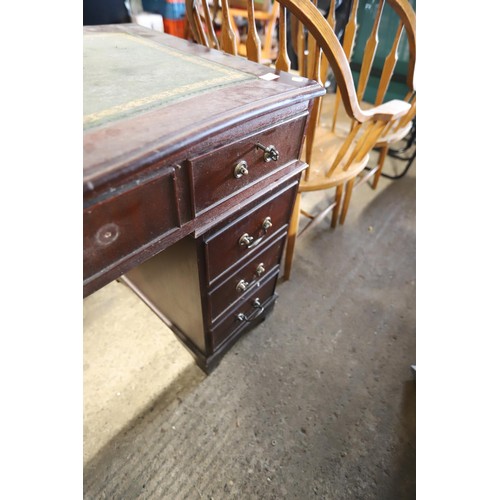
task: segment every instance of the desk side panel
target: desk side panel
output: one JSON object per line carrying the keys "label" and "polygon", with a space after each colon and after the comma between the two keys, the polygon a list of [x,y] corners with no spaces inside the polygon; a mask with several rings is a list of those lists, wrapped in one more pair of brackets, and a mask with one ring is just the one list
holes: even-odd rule
{"label": "desk side panel", "polygon": [[126,282],[133,284],[132,288],[154,311],[159,313],[160,317],[166,318],[175,328],[174,332],[182,331],[201,352],[205,352],[205,338],[201,303],[196,244],[195,239],[187,237],[181,240],[125,274]]}

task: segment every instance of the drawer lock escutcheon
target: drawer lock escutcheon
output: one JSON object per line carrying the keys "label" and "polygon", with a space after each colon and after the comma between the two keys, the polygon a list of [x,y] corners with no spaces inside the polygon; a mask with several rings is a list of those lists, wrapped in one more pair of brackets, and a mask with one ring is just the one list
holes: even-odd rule
{"label": "drawer lock escutcheon", "polygon": [[238,179],[242,177],[244,175],[248,175],[249,171],[248,169],[248,165],[246,161],[242,160],[243,161],[238,162],[234,169],[234,177]]}
{"label": "drawer lock escutcheon", "polygon": [[279,157],[279,152],[275,147],[274,145],[270,145],[266,147],[259,143],[258,144],[257,142],[256,147],[264,151],[264,161],[267,162],[274,161],[278,161]]}

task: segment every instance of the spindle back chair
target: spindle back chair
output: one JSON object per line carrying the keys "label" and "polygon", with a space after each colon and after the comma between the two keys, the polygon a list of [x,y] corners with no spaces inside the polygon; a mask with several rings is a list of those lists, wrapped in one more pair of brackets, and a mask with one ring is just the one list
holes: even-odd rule
{"label": "spindle back chair", "polygon": [[[261,50],[259,62],[266,64],[271,64],[276,58],[277,53],[276,32],[276,25],[279,14],[279,2],[273,2],[268,8],[262,7],[256,3],[254,10],[254,18],[257,29],[257,35],[260,39],[260,46]],[[250,32],[249,25],[250,27],[248,10],[246,7],[246,1],[238,0],[237,2],[229,0],[229,9],[230,19],[236,39],[237,49],[237,53],[242,56],[246,56],[247,50],[246,39]],[[242,19],[246,25],[241,28],[241,34],[237,24],[238,19]],[[252,31],[253,37],[256,31]]]}
{"label": "spindle back chair", "polygon": [[[307,31],[307,35],[299,44],[300,53],[307,53],[307,59],[303,60],[302,70],[307,77],[323,82],[322,75],[324,61],[328,62],[335,80],[337,92],[343,105],[344,111],[351,121],[350,130],[345,134],[334,133],[327,138],[329,154],[318,156],[318,163],[306,162],[310,165],[304,172],[289,228],[284,267],[284,280],[289,278],[299,223],[301,196],[303,192],[337,188],[335,200],[329,210],[333,208],[331,225],[335,226],[340,215],[341,223],[345,219],[354,181],[367,165],[370,152],[380,139],[389,133],[409,111],[412,105],[401,100],[393,100],[363,110],[360,105],[348,59],[332,28],[331,16],[324,17],[311,0],[279,0],[279,36],[278,53],[275,63],[276,71],[290,71],[290,61],[287,50],[286,31],[287,9]],[[220,0],[223,23],[219,38],[214,34],[208,0],[186,0],[186,13],[195,40],[203,45],[237,55],[236,40],[230,21],[228,0]],[[246,42],[248,59],[261,63],[260,42],[256,31],[253,0],[248,0],[247,5],[249,24],[249,35]],[[316,100],[312,110],[310,120],[312,133],[306,138],[306,158],[311,159],[312,146],[319,113],[320,101]],[[398,5],[406,0],[389,0]],[[344,187],[347,183],[347,188],[344,195]]]}
{"label": "spindle back chair", "polygon": [[[364,108],[375,106],[395,97],[410,103],[411,107],[406,115],[380,137],[376,145],[379,150],[378,163],[361,178],[363,182],[373,176],[372,188],[376,189],[389,147],[409,135],[416,112],[416,91],[414,85],[414,77],[416,58],[416,16],[412,6],[408,0],[342,0],[350,2],[350,11],[343,33],[342,44],[345,55],[349,61],[356,87],[356,97]],[[331,121],[332,133],[345,134],[349,131],[352,125],[341,105],[342,97],[336,92],[325,95],[318,106],[318,114],[322,117],[308,131],[309,144],[306,149],[306,162],[310,163],[314,142],[314,137],[318,126],[326,126],[326,122]],[[299,72],[304,76],[311,77],[312,66],[311,53],[306,46],[307,30],[303,25],[299,25],[296,34],[296,46],[300,48],[298,56]],[[323,55],[319,72],[314,76],[325,85],[328,75],[328,62]],[[339,0],[331,0],[327,20],[334,31],[336,27],[335,11]]]}

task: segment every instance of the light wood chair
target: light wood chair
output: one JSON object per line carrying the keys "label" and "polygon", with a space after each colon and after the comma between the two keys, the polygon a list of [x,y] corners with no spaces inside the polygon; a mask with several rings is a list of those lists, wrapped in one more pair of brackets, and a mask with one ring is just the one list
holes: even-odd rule
{"label": "light wood chair", "polygon": [[[351,0],[350,11],[343,33],[342,48],[349,63],[354,80],[356,98],[362,109],[376,108],[395,95],[409,104],[407,112],[383,131],[372,146],[378,150],[378,161],[369,168],[365,157],[362,162],[355,162],[346,170],[334,165],[341,160],[336,144],[345,141],[360,123],[345,109],[343,91],[339,86],[336,92],[326,94],[315,103],[306,137],[305,160],[310,166],[304,175],[299,189],[300,193],[322,190],[336,187],[336,192],[331,203],[314,215],[301,209],[300,214],[310,219],[302,229],[300,234],[316,225],[331,212],[331,228],[344,224],[353,190],[371,179],[373,189],[377,188],[389,147],[409,135],[416,113],[416,92],[413,84],[416,58],[416,18],[414,10],[408,0]],[[294,25],[294,46],[297,52],[299,74],[326,84],[331,64],[323,54],[318,64],[315,54],[315,39],[309,40],[308,25],[299,22]],[[292,227],[285,262],[284,278],[289,279],[294,243],[298,231]],[[401,73],[396,71],[400,52],[408,58],[405,79],[401,82]],[[336,0],[331,0],[330,8],[326,17],[328,24],[335,30]],[[325,175],[331,158],[336,158],[330,169],[330,175]]]}
{"label": "light wood chair", "polygon": [[[350,128],[346,132],[329,134],[325,141],[328,146],[327,154],[317,155],[318,162],[312,161],[312,146],[319,144],[322,139],[320,132],[316,133],[321,101],[317,100],[312,109],[305,153],[309,167],[304,171],[290,225],[285,256],[284,279],[289,279],[297,233],[302,193],[309,191],[322,190],[336,187],[335,201],[332,205],[332,226],[336,225],[339,216],[342,223],[345,218],[355,180],[367,165],[370,151],[380,142],[381,138],[388,137],[410,110],[411,105],[401,100],[393,100],[363,110],[360,105],[348,59],[332,27],[332,15],[325,18],[310,0],[280,0],[278,55],[275,62],[276,71],[290,71],[290,62],[287,51],[286,35],[286,9],[297,18],[299,30],[308,35],[298,40],[300,54],[307,54],[301,69],[304,75],[321,82],[326,80],[321,77],[327,62],[333,74],[344,113],[349,118]],[[196,42],[237,55],[236,39],[230,20],[228,0],[221,0],[223,25],[219,42],[212,31],[207,0],[186,0],[186,14]],[[248,0],[249,35],[246,42],[247,58],[261,63],[261,46],[255,25],[254,1]],[[389,0],[398,5],[405,0]]]}
{"label": "light wood chair", "polygon": [[[343,41],[343,47],[354,75],[358,99],[364,108],[379,105],[388,99],[399,98],[411,103],[410,111],[390,130],[381,137],[375,147],[379,152],[378,162],[370,172],[373,177],[372,187],[376,189],[390,147],[409,136],[416,113],[416,91],[414,83],[416,56],[416,15],[413,7],[415,0],[396,1],[392,0],[351,0],[351,7]],[[328,93],[323,104],[334,108],[332,127],[334,128],[339,97]],[[325,78],[326,70],[323,64],[321,77]],[[332,9],[337,1],[332,0]]]}
{"label": "light wood chair", "polygon": [[[261,51],[260,58],[260,62],[264,64],[270,64],[277,58],[277,46],[276,25],[279,15],[279,3],[275,1],[268,5],[264,2],[260,3],[255,2],[254,15],[255,25],[258,25],[257,34],[260,40]],[[230,20],[236,37],[237,49],[238,54],[242,56],[246,56],[247,52],[246,40],[249,33],[248,24],[249,14],[246,5],[246,0],[229,0],[229,8]],[[243,33],[240,33],[237,24],[237,19],[242,19],[246,21],[247,29],[243,28]]]}

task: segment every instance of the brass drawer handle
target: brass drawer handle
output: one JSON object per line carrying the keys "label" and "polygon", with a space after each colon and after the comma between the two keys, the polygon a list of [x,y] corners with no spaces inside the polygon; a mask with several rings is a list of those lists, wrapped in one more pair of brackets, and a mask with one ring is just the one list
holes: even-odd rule
{"label": "brass drawer handle", "polygon": [[234,169],[234,177],[238,179],[242,177],[244,175],[248,175],[249,171],[248,169],[248,165],[246,161],[242,160],[243,161],[238,162]]}
{"label": "brass drawer handle", "polygon": [[270,145],[266,147],[259,143],[258,144],[257,142],[256,147],[264,151],[264,160],[265,162],[276,161],[279,159],[279,152],[275,147],[274,145]]}
{"label": "brass drawer handle", "polygon": [[262,305],[259,298],[256,298],[252,303],[252,307],[253,307],[260,310],[252,317],[248,316],[247,317],[244,313],[240,313],[236,315],[236,316],[239,321],[243,321],[248,322],[252,321],[262,314],[263,313],[265,309]]}
{"label": "brass drawer handle", "polygon": [[240,237],[239,241],[239,245],[242,246],[246,246],[248,247],[254,240],[254,238],[246,233],[245,233]]}
{"label": "brass drawer handle", "polygon": [[264,308],[261,303],[259,298],[256,298],[252,303],[252,305],[253,307],[262,311],[264,310]]}
{"label": "brass drawer handle", "polygon": [[243,280],[240,280],[236,286],[236,290],[239,292],[242,292],[248,289],[249,283],[242,279]]}
{"label": "brass drawer handle", "polygon": [[239,239],[239,246],[245,246],[249,249],[256,247],[262,240],[266,234],[268,229],[272,227],[271,217],[266,217],[263,221],[261,226],[265,234],[260,237],[261,238],[256,239],[248,234],[249,233],[244,233]]}
{"label": "brass drawer handle", "polygon": [[257,267],[255,272],[256,272],[257,275],[260,276],[265,273],[266,269],[265,271],[264,263],[260,263]]}
{"label": "brass drawer handle", "polygon": [[255,240],[252,236],[250,236],[246,233],[240,237],[239,242],[240,246],[246,246],[247,249],[251,249],[255,247],[260,244],[260,243],[263,239],[265,235],[261,236],[261,237]]}

